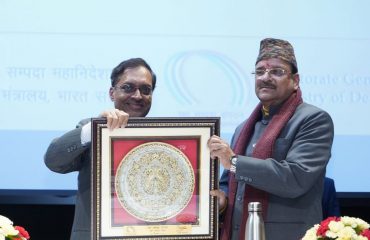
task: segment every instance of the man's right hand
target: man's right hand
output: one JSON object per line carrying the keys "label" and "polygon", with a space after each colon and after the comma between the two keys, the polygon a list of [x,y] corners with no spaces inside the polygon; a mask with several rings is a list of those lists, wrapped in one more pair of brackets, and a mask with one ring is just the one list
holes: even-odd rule
{"label": "man's right hand", "polygon": [[222,211],[226,208],[227,202],[227,198],[225,192],[222,191],[218,189],[214,190],[211,190],[209,195],[217,197],[220,211]]}
{"label": "man's right hand", "polygon": [[125,112],[121,110],[117,109],[109,109],[111,110],[106,110],[102,112],[99,116],[100,117],[106,117],[107,119],[107,125],[108,129],[112,130],[117,128],[124,127],[126,126],[128,121],[129,115]]}

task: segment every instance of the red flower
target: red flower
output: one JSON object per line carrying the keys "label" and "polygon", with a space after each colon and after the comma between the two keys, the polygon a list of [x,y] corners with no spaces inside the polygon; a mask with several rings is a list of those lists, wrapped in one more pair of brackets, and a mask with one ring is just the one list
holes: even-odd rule
{"label": "red flower", "polygon": [[[29,233],[22,227],[18,226],[15,226],[14,228],[19,231],[19,236],[24,238],[26,239],[30,239]],[[15,238],[15,240],[23,240],[20,238]]]}
{"label": "red flower", "polygon": [[366,229],[362,231],[361,235],[368,238],[369,240],[370,238],[370,230],[368,229]]}
{"label": "red flower", "polygon": [[318,235],[316,236],[325,236],[326,231],[330,228],[328,226],[331,221],[340,221],[340,217],[329,217],[321,222],[316,234]]}

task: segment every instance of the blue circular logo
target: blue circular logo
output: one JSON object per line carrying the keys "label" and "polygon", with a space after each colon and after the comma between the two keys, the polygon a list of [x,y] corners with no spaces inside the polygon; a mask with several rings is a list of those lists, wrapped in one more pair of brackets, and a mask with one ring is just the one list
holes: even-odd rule
{"label": "blue circular logo", "polygon": [[192,105],[200,104],[204,100],[210,102],[209,96],[213,96],[212,93],[218,91],[223,92],[221,98],[226,101],[226,104],[233,106],[241,106],[245,104],[250,94],[249,80],[240,67],[236,63],[226,56],[216,52],[205,50],[198,50],[178,53],[171,58],[168,62],[165,69],[165,78],[166,84],[176,100],[181,104]]}

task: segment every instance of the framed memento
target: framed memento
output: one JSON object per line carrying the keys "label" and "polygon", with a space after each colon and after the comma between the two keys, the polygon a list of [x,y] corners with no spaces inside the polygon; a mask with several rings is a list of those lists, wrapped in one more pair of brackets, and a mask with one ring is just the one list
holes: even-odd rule
{"label": "framed memento", "polygon": [[220,118],[130,118],[126,127],[113,130],[107,128],[106,120],[102,118],[92,118],[92,202],[91,206],[92,224],[92,239],[179,239],[218,239],[218,210],[217,199],[209,194],[210,190],[218,189],[218,178],[219,166],[217,161],[211,160],[207,144],[208,137],[220,134]]}

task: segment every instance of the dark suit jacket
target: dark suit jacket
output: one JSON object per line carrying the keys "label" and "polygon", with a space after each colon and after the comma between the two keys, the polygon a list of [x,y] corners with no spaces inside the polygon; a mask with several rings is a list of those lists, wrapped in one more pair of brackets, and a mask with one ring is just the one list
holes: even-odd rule
{"label": "dark suit jacket", "polygon": [[[310,104],[302,103],[282,130],[275,143],[272,158],[262,160],[246,156],[238,156],[235,179],[239,181],[269,193],[269,203],[265,222],[266,240],[296,240],[302,238],[306,230],[322,220],[322,209],[321,202],[323,190],[323,181],[327,164],[331,155],[331,150],[334,133],[334,129],[332,120],[328,113]],[[227,192],[228,171],[224,171],[220,181],[220,188]],[[233,147],[245,123],[244,121],[235,131],[231,145]],[[235,209],[243,209],[239,206],[244,202],[238,200],[241,196],[236,196]]]}
{"label": "dark suit jacket", "polygon": [[44,159],[46,166],[53,171],[60,173],[67,173],[75,171],[79,171],[78,178],[78,189],[76,198],[75,213],[71,236],[71,240],[86,240],[91,239],[91,211],[90,207],[91,193],[91,187],[90,183],[91,175],[91,167],[90,144],[84,147],[81,143],[81,127],[91,120],[82,120],[77,126],[77,128],[68,132],[62,136],[53,140],[46,152]]}
{"label": "dark suit jacket", "polygon": [[333,179],[326,177],[325,176],[324,185],[324,189],[322,199],[322,204],[323,210],[322,208],[323,214],[323,219],[325,219],[329,217],[335,216],[339,217],[340,215],[340,208],[338,200],[336,196],[336,191],[334,181]]}

